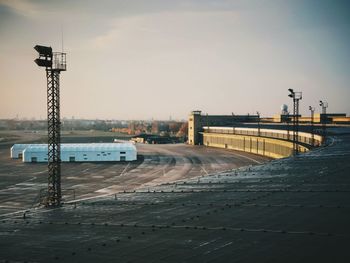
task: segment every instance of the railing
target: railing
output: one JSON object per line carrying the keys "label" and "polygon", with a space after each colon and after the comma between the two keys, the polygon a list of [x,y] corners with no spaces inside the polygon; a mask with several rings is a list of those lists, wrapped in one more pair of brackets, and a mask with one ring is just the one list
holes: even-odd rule
{"label": "railing", "polygon": [[[273,158],[282,158],[287,157],[293,154],[293,144],[292,140],[293,136],[293,131],[266,129],[251,128],[213,127],[203,127],[204,132],[200,132],[203,136],[203,144],[206,146],[222,148],[243,151],[270,157]],[[323,140],[322,136],[303,132],[299,132],[298,137],[298,152],[302,153],[307,151],[312,147],[319,146],[322,144]]]}
{"label": "railing", "polygon": [[[229,127],[228,127],[203,127],[204,132],[209,133],[230,134],[243,135],[254,136],[279,139],[290,141],[293,139],[293,130],[288,131],[288,130],[263,129],[253,128]],[[313,147],[321,146],[323,142],[323,137],[316,134],[312,135],[311,133],[302,132],[298,132],[298,143],[309,145]]]}
{"label": "railing", "polygon": [[57,52],[53,52],[53,63],[52,68],[61,71],[65,71],[67,70],[66,57],[66,53]]}

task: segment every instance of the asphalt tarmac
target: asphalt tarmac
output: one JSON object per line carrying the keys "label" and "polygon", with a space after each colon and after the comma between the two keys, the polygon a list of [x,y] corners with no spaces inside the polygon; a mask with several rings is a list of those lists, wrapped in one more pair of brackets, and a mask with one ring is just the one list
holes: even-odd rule
{"label": "asphalt tarmac", "polygon": [[[320,148],[302,155],[239,168],[224,172],[215,171],[217,164],[212,167],[210,157],[214,152],[208,153],[197,167],[197,176],[186,173],[181,180],[174,175],[177,181],[145,182],[135,187],[133,179],[131,189],[106,189],[94,196],[87,195],[87,199],[78,202],[70,200],[63,207],[55,209],[31,209],[24,218],[22,213],[2,212],[0,223],[0,261],[5,262],[349,262],[350,226],[350,131],[348,130],[330,138],[329,146]],[[189,156],[201,156],[209,149],[201,148],[193,150],[184,146],[179,156],[190,150]],[[216,155],[226,156],[221,163],[228,169],[227,151],[215,150]],[[4,190],[15,185],[10,184],[0,187]],[[96,177],[106,174],[97,170]],[[163,146],[175,156],[175,151]],[[114,196],[116,190],[122,190]],[[159,172],[161,178],[166,176]],[[99,186],[94,189],[104,189]]]}
{"label": "asphalt tarmac", "polygon": [[[133,162],[62,163],[62,190],[64,202],[75,200],[86,200],[100,196],[112,195],[119,192],[143,189],[167,182],[172,182],[183,179],[187,179],[222,171],[231,170],[242,166],[259,164],[268,161],[268,158],[245,153],[202,147],[195,147],[182,144],[161,144],[157,145],[137,144],[138,160]],[[4,138],[9,138],[4,142],[0,143],[0,215],[15,213],[35,206],[41,189],[45,190],[47,186],[47,164],[41,163],[23,163],[20,159],[10,159],[10,148],[14,143],[27,142],[41,142],[46,139],[44,133],[16,132],[11,135],[5,134]],[[83,132],[81,135],[63,136],[63,142],[113,142],[112,135],[106,136],[96,135],[92,136]]]}

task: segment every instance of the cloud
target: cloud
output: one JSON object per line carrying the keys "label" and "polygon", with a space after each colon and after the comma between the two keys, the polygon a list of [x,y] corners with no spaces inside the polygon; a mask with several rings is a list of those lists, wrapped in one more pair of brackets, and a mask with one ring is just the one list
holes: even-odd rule
{"label": "cloud", "polygon": [[0,0],[0,6],[2,5],[9,8],[10,9],[17,14],[23,16],[27,17],[31,17],[31,18],[35,17],[41,12],[40,7],[40,6],[30,1],[26,0]]}
{"label": "cloud", "polygon": [[204,11],[200,12],[184,11],[178,11],[176,12],[163,12],[124,17],[113,19],[111,23],[110,29],[99,35],[91,39],[89,43],[90,48],[105,49],[109,49],[124,48],[128,49],[139,46],[142,42],[144,48],[153,50],[156,46],[164,48],[177,49],[180,47],[199,46],[206,43],[201,42],[204,41],[214,42],[215,36],[224,37],[229,27],[236,27],[240,24],[238,11]]}

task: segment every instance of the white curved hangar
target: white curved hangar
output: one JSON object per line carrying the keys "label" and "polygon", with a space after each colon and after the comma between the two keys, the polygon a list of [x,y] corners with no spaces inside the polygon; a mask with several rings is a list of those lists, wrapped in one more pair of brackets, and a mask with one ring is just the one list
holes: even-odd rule
{"label": "white curved hangar", "polygon": [[[137,159],[137,151],[135,146],[131,143],[86,143],[82,144],[61,144],[61,162],[89,162],[122,161],[133,161]],[[48,152],[47,144],[14,144],[11,149],[11,158],[22,158],[22,162],[48,162],[47,152]]]}

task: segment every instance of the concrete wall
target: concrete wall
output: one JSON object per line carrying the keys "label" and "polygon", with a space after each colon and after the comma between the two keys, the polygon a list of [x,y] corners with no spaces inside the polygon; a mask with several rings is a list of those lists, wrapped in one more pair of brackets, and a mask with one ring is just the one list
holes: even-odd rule
{"label": "concrete wall", "polygon": [[[283,158],[292,155],[293,151],[293,144],[292,142],[276,139],[268,138],[253,136],[248,136],[232,134],[203,133],[203,142],[205,146],[214,147],[235,150],[247,152],[265,156],[273,158]],[[299,152],[304,152],[309,151],[305,146],[298,145]]]}
{"label": "concrete wall", "polygon": [[[263,128],[259,129],[258,128],[236,127],[234,128],[230,127],[208,127],[210,128],[204,127],[204,132],[215,133],[227,134],[246,135],[250,136],[263,137],[275,139],[280,139],[290,141],[293,139],[293,131],[274,129],[267,129]],[[298,132],[298,141],[302,144],[306,144],[315,147],[321,146],[323,142],[323,137],[316,134],[312,135],[311,133],[302,132]]]}
{"label": "concrete wall", "polygon": [[191,145],[195,145],[202,144],[203,142],[200,132],[203,131],[203,127],[210,126],[230,126],[237,125],[237,123],[248,122],[257,122],[259,118],[257,115],[202,115],[200,111],[192,111],[189,116],[188,123],[188,143]]}

